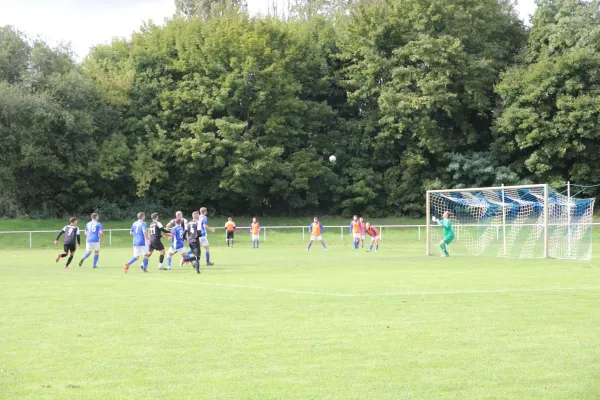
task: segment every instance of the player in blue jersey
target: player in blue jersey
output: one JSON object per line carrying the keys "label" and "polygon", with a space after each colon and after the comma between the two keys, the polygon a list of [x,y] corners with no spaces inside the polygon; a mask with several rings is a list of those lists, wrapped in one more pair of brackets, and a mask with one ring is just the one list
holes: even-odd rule
{"label": "player in blue jersey", "polygon": [[100,248],[100,244],[104,242],[103,233],[103,228],[100,222],[98,222],[99,217],[97,213],[93,213],[91,216],[91,221],[87,223],[85,228],[86,242],[86,252],[80,261],[79,266],[81,267],[84,261],[90,256],[92,251],[96,252],[93,259],[93,268],[98,268],[97,264],[99,257]]}
{"label": "player in blue jersey", "polygon": [[133,256],[128,263],[125,264],[124,272],[127,273],[130,266],[141,256],[145,258],[141,267],[143,273],[147,273],[148,258],[144,257],[149,252],[147,245],[150,241],[145,220],[145,215],[142,211],[137,214],[138,221],[134,222],[129,233],[133,236]]}
{"label": "player in blue jersey", "polygon": [[207,209],[203,207],[199,209],[200,215],[200,245],[205,248],[205,251],[207,266],[211,266],[215,264],[210,261],[209,243],[207,237],[207,229],[214,233],[215,229],[208,226]]}
{"label": "player in blue jersey", "polygon": [[171,270],[172,260],[172,256],[177,253],[181,254],[183,260],[189,263],[189,257],[186,253],[184,245],[184,239],[185,233],[184,229],[181,225],[181,220],[177,217],[173,228],[171,229],[172,239],[171,247],[167,250],[167,270]]}

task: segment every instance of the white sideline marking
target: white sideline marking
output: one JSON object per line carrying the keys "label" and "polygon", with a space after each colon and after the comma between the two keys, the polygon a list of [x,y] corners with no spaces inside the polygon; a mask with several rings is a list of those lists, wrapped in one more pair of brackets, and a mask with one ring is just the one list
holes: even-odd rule
{"label": "white sideline marking", "polygon": [[[277,288],[273,288],[258,286],[234,284],[214,283],[168,279],[163,279],[145,276],[144,279],[170,283],[180,283],[216,287],[221,287],[239,289],[248,289],[275,292],[308,295],[335,297],[381,297],[404,296],[445,295],[468,294],[484,294],[507,293],[542,292],[579,291],[593,291],[600,290],[600,286],[565,287],[543,288],[525,288],[503,289],[459,290],[421,291],[388,292],[380,293],[336,293]],[[45,272],[46,273],[64,274],[64,271],[48,270],[36,270],[4,267],[0,267],[0,270]],[[101,277],[109,277],[122,279],[124,275],[101,275]],[[85,275],[93,275],[97,277],[97,274],[89,273],[85,273]]]}

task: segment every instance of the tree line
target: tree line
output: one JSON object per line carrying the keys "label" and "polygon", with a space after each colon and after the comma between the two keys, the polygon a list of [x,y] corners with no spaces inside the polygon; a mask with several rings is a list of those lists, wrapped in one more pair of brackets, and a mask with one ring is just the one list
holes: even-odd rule
{"label": "tree line", "polygon": [[[161,26],[148,22],[130,37],[93,48],[83,62],[76,62],[68,46],[51,47],[39,39],[32,40],[10,26],[0,27],[0,217],[47,217],[95,211],[110,219],[128,218],[137,210],[197,209],[201,204],[219,214],[256,215],[423,215],[425,189],[547,182],[557,185],[569,180],[585,183],[600,183],[600,20],[600,0],[540,0],[529,27],[522,23],[510,0],[376,0],[297,3],[285,16],[249,17],[242,2],[217,3],[206,0],[177,0],[178,13]],[[327,160],[333,153],[338,159],[333,165]]]}

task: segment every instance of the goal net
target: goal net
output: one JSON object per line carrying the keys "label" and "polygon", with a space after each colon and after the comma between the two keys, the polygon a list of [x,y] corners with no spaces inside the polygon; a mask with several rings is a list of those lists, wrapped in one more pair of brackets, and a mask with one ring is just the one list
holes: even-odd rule
{"label": "goal net", "polygon": [[428,191],[426,202],[427,226],[427,255],[438,254],[439,244],[443,237],[442,228],[432,221],[432,216],[441,219],[445,211],[450,211],[452,215],[450,219],[455,233],[455,238],[449,247],[450,253],[458,255],[493,256],[525,258],[552,258],[590,260],[592,253],[592,224],[594,199],[578,199],[558,193],[547,185],[530,185],[526,186],[515,186]]}

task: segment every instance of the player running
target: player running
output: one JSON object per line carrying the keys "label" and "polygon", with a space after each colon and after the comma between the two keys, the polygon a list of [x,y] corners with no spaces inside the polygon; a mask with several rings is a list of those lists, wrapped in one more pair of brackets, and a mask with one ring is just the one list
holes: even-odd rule
{"label": "player running", "polygon": [[233,222],[231,217],[229,217],[227,222],[225,223],[226,237],[227,246],[230,247],[230,243],[232,248],[233,248],[234,242],[234,231],[236,227],[235,223]]}
{"label": "player running", "polygon": [[200,214],[200,245],[205,248],[205,254],[206,258],[207,266],[211,266],[215,264],[210,261],[209,243],[207,237],[207,229],[214,233],[216,228],[211,228],[208,224],[208,219],[206,215],[207,213],[207,208],[203,207],[199,210]]}
{"label": "player running", "polygon": [[322,238],[322,234],[324,231],[324,227],[319,221],[317,217],[314,217],[313,223],[309,227],[309,232],[311,235],[306,251],[309,251],[314,240],[319,241],[322,245],[325,251],[327,251],[327,247]]}
{"label": "player running", "polygon": [[134,222],[129,233],[133,236],[133,256],[128,263],[125,264],[124,272],[127,273],[130,266],[141,256],[145,258],[141,267],[142,272],[147,273],[148,259],[144,257],[148,253],[148,249],[147,245],[150,241],[145,220],[145,215],[142,211],[137,214],[138,221]]}
{"label": "player running", "polygon": [[149,229],[150,231],[150,240],[149,251],[144,257],[145,260],[149,259],[152,255],[155,249],[160,252],[158,268],[160,270],[164,269],[163,268],[163,263],[165,255],[165,249],[163,244],[161,240],[162,238],[162,232],[170,236],[172,232],[164,228],[162,224],[158,221],[159,215],[158,213],[153,213],[151,216],[152,222]]}
{"label": "player running", "polygon": [[258,248],[259,246],[260,232],[260,225],[255,217],[253,220],[251,224],[251,228],[250,230],[253,248]]}
{"label": "player running", "polygon": [[174,225],[173,229],[171,230],[172,238],[172,242],[170,247],[167,252],[167,265],[166,269],[171,271],[172,256],[177,253],[181,254],[182,258],[185,262],[189,262],[189,258],[186,253],[184,245],[184,239],[185,233],[181,225],[181,219],[177,218]]}
{"label": "player running", "polygon": [[188,261],[192,262],[197,274],[200,274],[200,255],[201,251],[200,238],[201,231],[200,220],[200,215],[198,211],[194,211],[192,215],[194,219],[188,223],[188,232],[187,232],[188,242],[193,254]]}
{"label": "player running", "polygon": [[366,224],[364,221],[363,217],[360,217],[359,220],[361,227],[361,239],[360,237],[361,248],[364,248],[364,244],[366,236]]}
{"label": "player running", "polygon": [[447,246],[455,239],[455,235],[450,218],[453,214],[449,211],[445,211],[440,222],[435,216],[432,216],[432,220],[442,227],[443,229],[444,238],[440,242],[440,246],[444,254],[443,258],[444,257],[449,257],[449,254],[447,250]]}
{"label": "player running", "polygon": [[352,220],[350,224],[350,233],[352,236],[354,240],[354,249],[357,250],[363,233],[361,224],[356,215],[354,215]]}
{"label": "player running", "polygon": [[80,248],[80,230],[77,224],[77,217],[70,217],[70,225],[65,226],[59,233],[54,242],[55,246],[57,244],[60,237],[64,234],[64,244],[63,253],[58,255],[56,259],[57,264],[61,258],[67,257],[70,252],[69,257],[64,268],[65,269],[69,269],[69,266],[73,258],[76,248]]}
{"label": "player running", "polygon": [[96,252],[95,253],[93,261],[93,268],[98,268],[97,264],[99,257],[100,248],[100,244],[104,242],[103,235],[103,229],[102,225],[98,221],[99,217],[97,213],[93,213],[91,216],[91,221],[87,223],[85,228],[86,242],[86,252],[82,258],[79,262],[79,266],[81,267],[85,259],[89,257],[92,251]]}
{"label": "player running", "polygon": [[368,222],[367,222],[365,226],[366,226],[365,232],[370,236],[371,236],[371,240],[369,250],[367,250],[367,252],[371,252],[373,248],[374,243],[375,245],[375,252],[379,251],[378,250],[379,244],[381,238],[380,233],[377,229]]}

